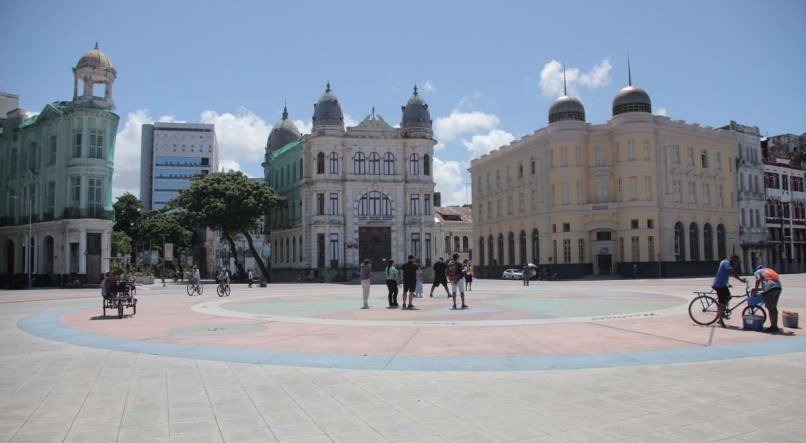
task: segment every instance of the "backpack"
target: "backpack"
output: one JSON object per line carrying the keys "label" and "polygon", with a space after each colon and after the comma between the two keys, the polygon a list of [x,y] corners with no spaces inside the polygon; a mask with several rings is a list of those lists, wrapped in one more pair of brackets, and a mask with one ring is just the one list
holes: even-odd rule
{"label": "backpack", "polygon": [[451,260],[447,265],[447,275],[448,279],[452,282],[456,282],[459,278],[461,271],[461,262]]}

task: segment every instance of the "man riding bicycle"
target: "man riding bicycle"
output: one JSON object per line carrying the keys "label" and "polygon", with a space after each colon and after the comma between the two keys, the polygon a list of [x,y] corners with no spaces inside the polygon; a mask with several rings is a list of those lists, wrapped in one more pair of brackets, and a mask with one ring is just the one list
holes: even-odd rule
{"label": "man riding bicycle", "polygon": [[226,286],[230,286],[230,277],[229,273],[226,268],[221,268],[218,275],[218,279],[220,284],[226,284]]}
{"label": "man riding bicycle", "polygon": [[729,279],[731,276],[743,283],[747,281],[740,277],[737,272],[740,260],[739,256],[733,254],[730,259],[726,258],[720,262],[717,272],[712,284],[712,288],[716,291],[717,297],[717,322],[721,327],[725,328],[726,326],[723,320],[723,313],[725,308],[731,299],[731,295],[729,289]]}

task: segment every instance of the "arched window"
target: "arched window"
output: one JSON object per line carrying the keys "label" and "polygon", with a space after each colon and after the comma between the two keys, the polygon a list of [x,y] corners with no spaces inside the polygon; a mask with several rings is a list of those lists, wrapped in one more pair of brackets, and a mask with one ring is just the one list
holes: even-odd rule
{"label": "arched window", "polygon": [[539,232],[537,228],[532,229],[532,261],[535,265],[540,263],[539,240]]}
{"label": "arched window", "polygon": [[303,260],[303,238],[301,235],[299,238],[299,259],[301,263]]}
{"label": "arched window", "polygon": [[501,265],[504,263],[504,235],[501,233],[499,233],[498,238],[498,255],[497,253],[498,260],[498,264]]}
{"label": "arched window", "polygon": [[479,238],[479,256],[478,254],[479,260],[479,265],[484,267],[485,263],[485,259],[484,250],[485,252],[484,243],[484,237],[482,236],[480,237]]}
{"label": "arched window", "polygon": [[462,251],[464,252],[468,252],[469,248],[469,239],[467,236],[463,236],[462,241]]}
{"label": "arched window", "polygon": [[717,253],[719,258],[723,258],[727,257],[726,233],[725,228],[723,224],[719,224],[717,227]]}
{"label": "arched window", "polygon": [[339,172],[339,168],[338,155],[335,151],[330,154],[330,173],[333,174],[338,174]]}
{"label": "arched window", "polygon": [[317,174],[324,174],[325,172],[325,158],[324,153],[319,152],[317,156]]}
{"label": "arched window", "polygon": [[371,191],[371,192],[364,194],[359,201],[357,210],[359,215],[380,216],[390,217],[392,213],[392,208],[391,203],[387,195],[377,191]]}
{"label": "arched window", "polygon": [[418,154],[414,153],[410,155],[410,171],[409,171],[411,175],[419,175],[419,159]]}
{"label": "arched window", "polygon": [[383,173],[386,175],[391,175],[395,174],[395,156],[390,152],[385,154],[384,158]]}
{"label": "arched window", "polygon": [[519,237],[519,252],[520,264],[524,264],[528,262],[527,255],[527,236],[525,231],[521,229]]}
{"label": "arched window", "polygon": [[454,237],[454,247],[453,252],[459,252],[460,250],[460,239],[458,235]]}
{"label": "arched window", "polygon": [[372,152],[369,156],[369,175],[376,175],[380,174],[380,155],[376,152]]}
{"label": "arched window", "polygon": [[684,228],[682,222],[676,222],[674,230],[674,243],[675,261],[685,261],[685,245]]}
{"label": "arched window", "polygon": [[445,236],[445,252],[450,255],[451,253],[451,236]]}
{"label": "arched window", "polygon": [[713,231],[712,226],[708,223],[706,223],[703,228],[704,259],[708,261],[714,261],[713,236]]}
{"label": "arched window", "polygon": [[292,240],[292,252],[291,261],[295,262],[296,260],[297,255],[296,252],[297,251],[296,244],[296,237],[293,237]]}
{"label": "arched window", "polygon": [[489,234],[488,239],[487,247],[488,255],[488,265],[492,265],[495,264],[494,255],[494,243],[493,236]]}
{"label": "arched window", "polygon": [[366,174],[366,166],[365,155],[361,152],[359,152],[354,155],[354,174]]}
{"label": "arched window", "polygon": [[423,174],[427,176],[430,175],[431,169],[431,160],[429,155],[425,154],[423,157]]}
{"label": "arched window", "polygon": [[285,241],[285,260],[287,263],[290,262],[290,243],[289,238],[286,238]]}
{"label": "arched window", "polygon": [[689,233],[690,255],[690,259],[693,261],[699,261],[699,229],[697,224],[692,222],[689,227]]}
{"label": "arched window", "polygon": [[508,265],[515,265],[515,236],[513,232],[509,232],[508,239]]}

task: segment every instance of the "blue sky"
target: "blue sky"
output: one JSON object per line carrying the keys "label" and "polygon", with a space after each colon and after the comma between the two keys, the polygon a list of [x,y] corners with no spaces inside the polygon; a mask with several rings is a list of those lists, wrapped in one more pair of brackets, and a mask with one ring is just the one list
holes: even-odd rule
{"label": "blue sky", "polygon": [[223,165],[262,177],[260,164],[268,131],[281,114],[284,100],[303,130],[309,125],[314,103],[330,80],[347,116],[358,122],[374,107],[390,124],[399,122],[401,108],[416,83],[429,103],[439,144],[435,178],[448,203],[465,203],[469,159],[546,125],[548,108],[560,88],[561,65],[568,71],[571,90],[583,100],[589,123],[604,123],[609,118],[612,96],[627,83],[626,54],[631,54],[633,82],[649,91],[655,113],[715,127],[733,120],[758,127],[766,134],[806,133],[806,1],[580,1],[558,2],[516,1],[424,1],[388,2],[376,1],[339,2],[77,1],[5,2],[3,9],[0,90],[20,95],[22,108],[39,112],[46,103],[72,97],[72,66],[97,41],[119,71],[114,95],[121,121],[118,135],[114,192],[139,191],[139,125],[156,120],[216,123]]}

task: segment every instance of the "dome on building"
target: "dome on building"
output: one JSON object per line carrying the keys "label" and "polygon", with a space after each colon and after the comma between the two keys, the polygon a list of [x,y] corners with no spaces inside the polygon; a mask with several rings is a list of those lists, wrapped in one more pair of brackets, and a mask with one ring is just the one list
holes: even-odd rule
{"label": "dome on building", "polygon": [[577,121],[585,121],[585,110],[581,101],[575,97],[572,97],[568,95],[564,95],[557,98],[550,106],[548,115],[549,119],[549,123],[568,120]]}
{"label": "dome on building", "polygon": [[405,106],[402,107],[402,113],[401,128],[408,129],[420,128],[423,129],[431,129],[432,125],[428,105],[425,101],[419,94],[415,85],[414,91],[408,100]]}
{"label": "dome on building", "polygon": [[113,69],[113,66],[108,56],[100,50],[97,41],[94,48],[94,49],[86,52],[80,59],[77,64],[76,68],[85,68],[83,67],[98,68]]}
{"label": "dome on building", "polygon": [[641,112],[652,113],[651,100],[647,92],[642,88],[630,85],[622,89],[618,92],[613,100],[612,109],[613,116],[628,112]]}
{"label": "dome on building", "polygon": [[321,95],[314,107],[314,113],[312,121],[313,128],[324,126],[338,126],[343,128],[344,120],[341,107],[337,97],[330,88],[330,83],[328,82],[325,92]]}
{"label": "dome on building", "polygon": [[292,121],[288,119],[288,114],[287,107],[284,107],[282,118],[276,122],[268,137],[266,149],[267,153],[277,149],[299,139],[301,135],[298,129]]}

